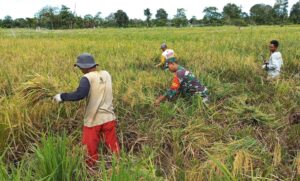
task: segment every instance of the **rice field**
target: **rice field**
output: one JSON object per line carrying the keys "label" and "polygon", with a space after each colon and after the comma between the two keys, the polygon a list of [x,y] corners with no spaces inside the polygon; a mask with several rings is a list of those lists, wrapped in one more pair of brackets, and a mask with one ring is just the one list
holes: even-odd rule
{"label": "rice field", "polygon": [[[40,31],[21,29],[0,29],[0,180],[174,180],[300,180],[300,125],[290,125],[288,118],[291,111],[300,110],[300,42],[300,26],[263,26],[242,28],[234,27],[123,29],[101,29]],[[118,134],[122,147],[122,154],[118,160],[109,154],[104,145],[100,145],[101,154],[97,171],[91,171],[84,166],[84,151],[80,145],[85,101],[57,104],[51,99],[54,94],[76,89],[82,73],[73,67],[76,57],[83,52],[91,53],[99,64],[99,68],[109,71],[113,79],[114,104],[119,123]],[[163,103],[159,108],[154,106],[154,99],[166,90],[172,78],[172,73],[154,68],[159,59],[161,52],[159,48],[162,42],[166,42],[170,48],[174,49],[179,58],[179,63],[191,70],[210,90],[210,104],[206,105],[196,99],[189,101],[180,98],[176,101]],[[274,81],[268,81],[265,73],[261,68],[261,55],[268,56],[268,42],[277,38],[280,42],[280,50],[283,55],[284,65],[281,79]]]}

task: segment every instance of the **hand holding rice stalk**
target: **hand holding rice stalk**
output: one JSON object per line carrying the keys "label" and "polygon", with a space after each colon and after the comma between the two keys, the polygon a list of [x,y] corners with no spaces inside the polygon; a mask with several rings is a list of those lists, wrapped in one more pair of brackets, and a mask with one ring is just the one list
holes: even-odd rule
{"label": "hand holding rice stalk", "polygon": [[48,77],[45,77],[41,75],[37,74],[31,76],[30,75],[31,79],[24,83],[22,85],[19,91],[24,98],[24,99],[28,101],[28,103],[35,104],[36,104],[41,101],[48,99],[52,99],[56,92],[57,88],[55,82]]}

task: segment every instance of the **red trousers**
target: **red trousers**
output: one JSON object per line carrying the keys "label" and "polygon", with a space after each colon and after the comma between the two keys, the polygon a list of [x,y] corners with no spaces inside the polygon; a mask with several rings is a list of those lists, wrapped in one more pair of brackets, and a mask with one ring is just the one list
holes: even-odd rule
{"label": "red trousers", "polygon": [[86,161],[89,166],[94,166],[96,162],[98,159],[98,147],[101,140],[102,139],[104,140],[106,145],[113,153],[118,154],[120,150],[118,140],[116,133],[116,126],[117,124],[115,120],[98,126],[90,127],[83,126],[83,133],[82,144],[86,146],[89,158]]}

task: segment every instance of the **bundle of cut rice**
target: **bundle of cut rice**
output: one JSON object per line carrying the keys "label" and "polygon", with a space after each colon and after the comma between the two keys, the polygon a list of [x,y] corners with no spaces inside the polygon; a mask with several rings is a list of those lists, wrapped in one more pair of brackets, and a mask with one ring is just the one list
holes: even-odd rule
{"label": "bundle of cut rice", "polygon": [[18,91],[23,97],[29,103],[35,104],[43,100],[51,98],[57,93],[57,87],[54,81],[48,77],[45,77],[41,75],[37,74],[30,76],[32,78],[26,82],[22,84]]}

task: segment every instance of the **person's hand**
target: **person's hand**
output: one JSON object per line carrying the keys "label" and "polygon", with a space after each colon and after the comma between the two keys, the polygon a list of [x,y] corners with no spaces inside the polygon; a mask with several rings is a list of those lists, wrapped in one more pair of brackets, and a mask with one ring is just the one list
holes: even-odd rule
{"label": "person's hand", "polygon": [[157,98],[154,105],[157,107],[159,106],[161,101],[158,99]]}
{"label": "person's hand", "polygon": [[59,103],[60,102],[62,102],[61,95],[62,94],[58,94],[53,97],[53,98],[55,101]]}
{"label": "person's hand", "polygon": [[161,102],[165,100],[167,98],[164,96],[160,96],[160,97],[156,99],[155,104],[155,106],[159,106]]}

